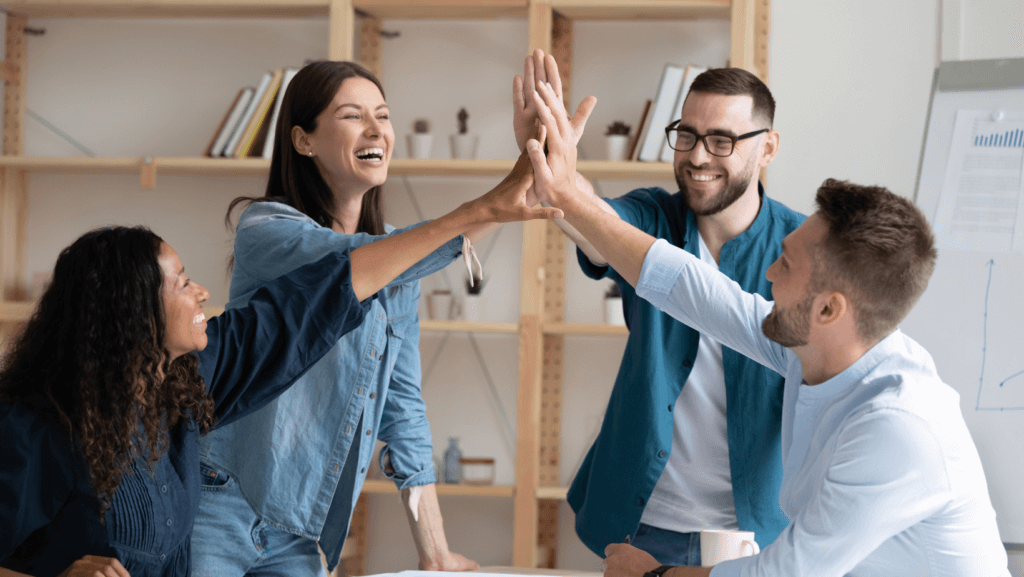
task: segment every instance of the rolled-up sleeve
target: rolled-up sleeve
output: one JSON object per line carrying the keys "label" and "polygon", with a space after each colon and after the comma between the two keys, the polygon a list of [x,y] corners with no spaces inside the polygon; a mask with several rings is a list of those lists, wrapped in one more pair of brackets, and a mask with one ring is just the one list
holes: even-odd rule
{"label": "rolled-up sleeve", "polygon": [[[421,363],[419,345],[420,336],[419,319],[417,314],[412,320],[401,325],[402,336],[401,347],[393,369],[381,421],[378,438],[386,444],[379,455],[380,465],[386,476],[391,477],[400,491],[409,487],[436,483],[432,460],[433,449],[430,428],[426,413],[426,405],[421,396]],[[420,293],[417,282],[414,297],[418,301]]]}

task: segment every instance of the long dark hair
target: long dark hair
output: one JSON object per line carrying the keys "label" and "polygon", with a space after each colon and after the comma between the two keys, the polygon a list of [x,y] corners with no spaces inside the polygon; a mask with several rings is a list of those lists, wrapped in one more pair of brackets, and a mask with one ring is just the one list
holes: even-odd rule
{"label": "long dark hair", "polygon": [[[361,77],[373,82],[384,96],[382,84],[373,74],[359,64],[346,61],[324,61],[313,62],[303,67],[290,82],[285,93],[275,130],[275,143],[265,196],[259,197],[238,197],[230,203],[225,219],[226,225],[231,228],[230,216],[239,203],[277,201],[284,197],[284,202],[310,217],[323,227],[331,227],[335,221],[335,198],[312,158],[300,154],[292,144],[292,128],[298,126],[308,133],[316,131],[318,115],[329,106],[344,80],[354,77]],[[364,195],[357,230],[344,232],[360,232],[378,235],[385,234],[381,186],[375,186]]]}
{"label": "long dark hair", "polygon": [[162,295],[163,274],[158,261],[163,240],[145,227],[112,227],[90,231],[62,251],[57,260],[52,279],[28,323],[12,345],[0,371],[0,400],[21,404],[66,432],[82,452],[91,482],[104,513],[110,506],[113,494],[137,457],[145,457],[151,469],[168,448],[168,430],[185,419],[195,421],[205,433],[214,422],[214,405],[199,374],[197,359],[189,353],[171,361],[165,346],[165,322]]}

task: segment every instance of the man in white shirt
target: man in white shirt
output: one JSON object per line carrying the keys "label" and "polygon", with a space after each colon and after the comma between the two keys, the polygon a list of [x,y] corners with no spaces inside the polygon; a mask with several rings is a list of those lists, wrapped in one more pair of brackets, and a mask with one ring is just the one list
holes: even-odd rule
{"label": "man in white shirt", "polygon": [[767,270],[775,303],[749,293],[693,256],[652,237],[609,215],[576,187],[574,132],[552,88],[539,84],[535,96],[547,138],[548,155],[534,139],[527,144],[534,167],[538,197],[563,210],[567,219],[637,291],[638,295],[684,323],[785,375],[781,439],[784,465],[780,505],[791,521],[781,535],[757,555],[721,563],[713,568],[662,567],[648,554],[624,543],[607,546],[607,577],[637,577],[651,570],[666,577],[745,575],[750,576],[1008,576],[1006,551],[1001,544],[980,460],[959,408],[959,395],[939,379],[929,353],[896,328],[926,288],[936,257],[933,235],[924,217],[913,204],[883,189],[827,180],[816,194],[818,210],[783,241],[783,255]]}

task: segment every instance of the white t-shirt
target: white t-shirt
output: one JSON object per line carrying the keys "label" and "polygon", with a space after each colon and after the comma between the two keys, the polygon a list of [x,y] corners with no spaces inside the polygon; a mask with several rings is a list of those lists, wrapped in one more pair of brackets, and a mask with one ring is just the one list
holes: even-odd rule
{"label": "white t-shirt", "polygon": [[[654,489],[642,514],[641,523],[682,533],[697,532],[707,529],[738,529],[733,496],[727,431],[726,396],[721,343],[701,333],[693,368],[675,404],[672,448],[667,464]],[[698,233],[700,259],[717,270],[718,266]]]}

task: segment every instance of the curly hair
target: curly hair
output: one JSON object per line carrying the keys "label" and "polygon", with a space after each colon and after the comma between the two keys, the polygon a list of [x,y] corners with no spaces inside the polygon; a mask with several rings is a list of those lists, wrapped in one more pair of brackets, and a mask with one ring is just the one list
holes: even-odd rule
{"label": "curly hair", "polygon": [[214,423],[214,404],[198,371],[198,359],[189,353],[171,361],[165,346],[165,320],[162,295],[163,274],[158,260],[163,240],[145,227],[112,227],[90,231],[60,252],[51,281],[28,323],[9,350],[0,373],[0,399],[25,406],[41,418],[65,431],[83,455],[91,483],[100,503],[101,517],[111,506],[113,494],[136,460],[144,459],[151,470],[169,447],[169,429],[188,419],[207,432]]}

